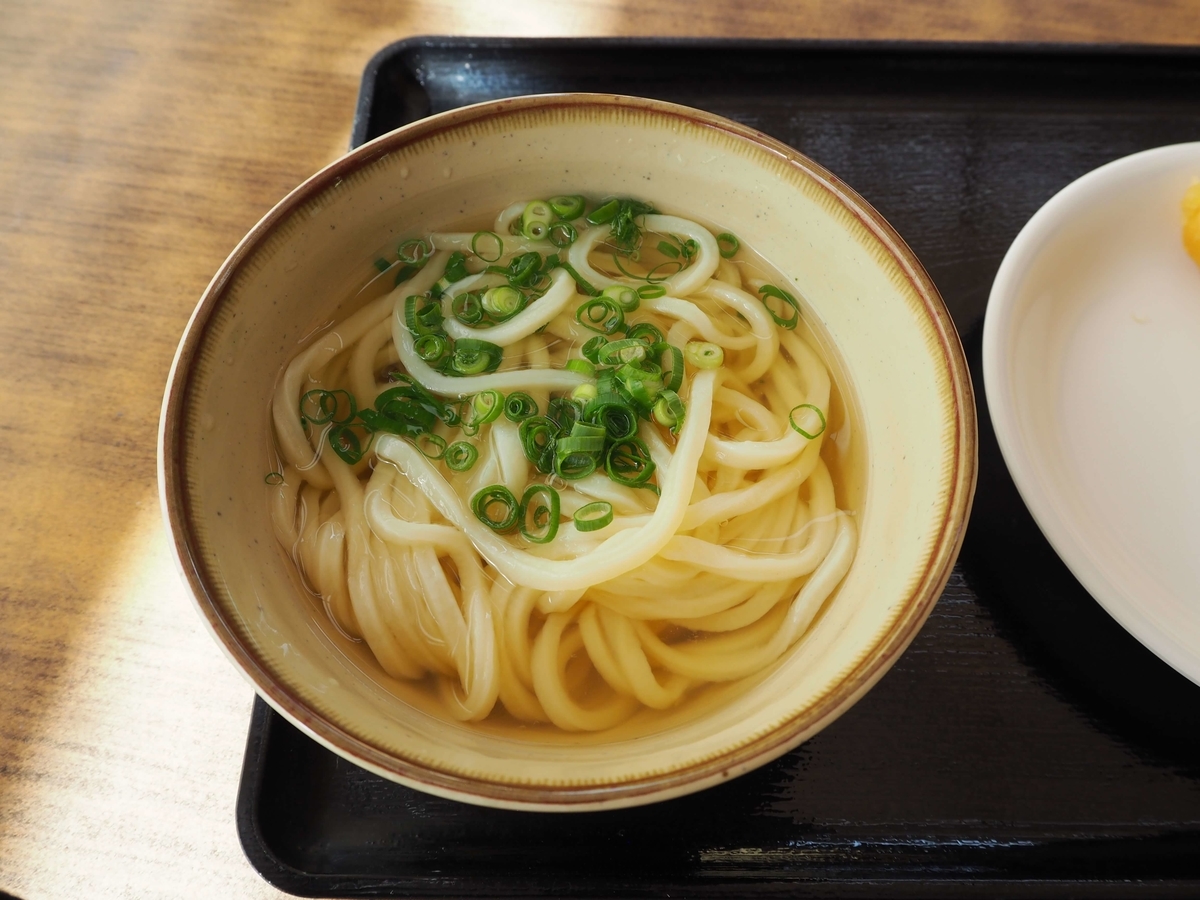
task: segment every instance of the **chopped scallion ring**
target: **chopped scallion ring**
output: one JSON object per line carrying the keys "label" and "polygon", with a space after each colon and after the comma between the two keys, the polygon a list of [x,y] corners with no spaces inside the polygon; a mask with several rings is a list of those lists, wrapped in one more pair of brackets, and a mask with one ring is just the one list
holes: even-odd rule
{"label": "chopped scallion ring", "polygon": [[737,253],[740,248],[740,242],[738,238],[731,233],[726,232],[717,235],[717,241],[720,255],[726,259],[730,259]]}
{"label": "chopped scallion ring", "polygon": [[398,246],[397,255],[400,262],[410,265],[416,265],[421,263],[434,252],[432,245],[423,238],[405,240]]}
{"label": "chopped scallion ring", "polygon": [[608,343],[607,337],[601,336],[597,336],[586,341],[581,348],[581,353],[585,358],[593,363],[598,363],[598,356],[600,349]]}
{"label": "chopped scallion ring", "polygon": [[[758,288],[764,305],[776,324],[786,329],[795,329],[798,323],[800,315],[799,306],[795,297],[791,294],[773,285],[766,284]],[[779,309],[778,313],[772,305],[771,300],[780,301],[776,305]],[[787,316],[789,306],[792,314]]]}
{"label": "chopped scallion ring", "polygon": [[637,293],[640,299],[653,299],[665,296],[667,292],[665,287],[660,284],[648,284],[638,288]]}
{"label": "chopped scallion ring", "polygon": [[[826,429],[826,418],[822,411],[815,405],[806,403],[794,407],[789,413],[789,423],[793,429],[804,437],[811,440],[823,434]],[[801,428],[797,423],[795,418],[797,411],[803,409],[807,409],[813,411],[819,420],[820,424],[820,429],[812,433]]]}
{"label": "chopped scallion ring", "polygon": [[673,433],[677,432],[682,425],[686,412],[686,408],[683,402],[673,390],[664,390],[659,396],[653,410],[654,419],[660,424],[672,430]]}
{"label": "chopped scallion ring", "polygon": [[349,465],[355,465],[361,460],[365,450],[359,437],[354,430],[354,426],[347,424],[338,424],[329,430],[328,441],[335,454]]}
{"label": "chopped scallion ring", "polygon": [[640,306],[640,299],[636,291],[627,285],[615,284],[604,289],[601,296],[614,300],[624,313],[634,312]]}
{"label": "chopped scallion ring", "polygon": [[525,304],[525,299],[521,292],[510,286],[504,285],[488,289],[484,294],[481,302],[483,309],[497,318],[508,318],[522,309]]}
{"label": "chopped scallion ring", "polygon": [[564,220],[572,220],[581,215],[584,209],[585,201],[581,195],[561,195],[549,199],[548,203],[555,215]]}
{"label": "chopped scallion ring", "polygon": [[581,532],[590,532],[604,528],[613,521],[613,508],[610,502],[604,501],[593,501],[579,508],[573,517],[577,530]]}
{"label": "chopped scallion ring", "polygon": [[472,253],[480,259],[486,262],[497,262],[503,255],[504,243],[500,236],[491,231],[481,231],[473,235],[470,246]]}
{"label": "chopped scallion ring", "polygon": [[653,474],[656,467],[650,456],[648,448],[644,441],[632,436],[612,444],[606,454],[605,468],[610,479],[625,486],[636,487],[646,482]]}
{"label": "chopped scallion ring", "polygon": [[651,323],[644,322],[633,325],[625,333],[626,339],[636,339],[650,346],[664,341],[664,337],[661,331]]}
{"label": "chopped scallion ring", "polygon": [[577,372],[589,378],[594,377],[596,372],[596,365],[592,362],[586,359],[571,359],[566,362],[565,366],[565,370]]}
{"label": "chopped scallion ring", "polygon": [[456,319],[466,325],[475,325],[482,321],[485,313],[480,295],[475,292],[467,292],[454,297],[451,303],[452,312]]}
{"label": "chopped scallion ring", "polygon": [[283,484],[285,480],[283,474],[279,472],[269,472],[264,478],[264,482],[268,485],[275,486]]}
{"label": "chopped scallion ring", "polygon": [[546,239],[553,216],[552,209],[547,202],[540,200],[534,200],[527,204],[521,216],[521,233],[526,237],[532,240]]}
{"label": "chopped scallion ring", "polygon": [[558,492],[552,487],[542,484],[533,484],[528,487],[522,496],[520,514],[520,533],[525,539],[538,544],[544,544],[553,541],[559,528],[561,502]]}
{"label": "chopped scallion ring", "polygon": [[460,339],[455,342],[453,353],[449,360],[449,374],[466,376],[495,371],[503,360],[503,348],[485,341],[472,339]]}
{"label": "chopped scallion ring", "polygon": [[606,297],[598,297],[581,304],[577,311],[576,318],[579,323],[589,329],[606,335],[615,333],[621,329],[624,324],[624,313],[614,300]]}
{"label": "chopped scallion ring", "polygon": [[416,438],[414,442],[421,453],[430,459],[437,460],[442,459],[447,450],[447,442],[441,437],[435,434],[429,433],[424,433]]}
{"label": "chopped scallion ring", "polygon": [[578,238],[578,233],[574,226],[568,222],[560,221],[550,226],[547,236],[550,241],[555,247],[562,248],[570,247]]}
{"label": "chopped scallion ring", "polygon": [[471,509],[479,520],[493,530],[501,533],[511,531],[517,526],[520,515],[520,505],[513,493],[505,485],[495,484],[479,490],[471,499]]}
{"label": "chopped scallion ring", "polygon": [[462,472],[470,470],[478,459],[479,453],[477,448],[473,445],[464,441],[456,441],[447,447],[443,456],[444,463],[453,471]]}
{"label": "chopped scallion ring", "polygon": [[616,341],[610,342],[600,348],[598,355],[598,363],[602,365],[618,365],[626,363],[639,362],[647,358],[649,349],[644,342],[635,338],[626,338]]}
{"label": "chopped scallion ring", "polygon": [[520,423],[518,435],[526,456],[541,472],[546,473],[553,471],[554,446],[559,430],[557,423],[547,417],[535,416],[524,420]]}
{"label": "chopped scallion ring", "polygon": [[720,368],[724,362],[724,350],[718,345],[713,343],[700,341],[690,341],[685,345],[684,354],[687,362],[700,369],[713,369]]}
{"label": "chopped scallion ring", "polygon": [[472,423],[477,426],[489,423],[498,418],[504,406],[504,396],[497,390],[487,390],[476,394],[472,401]]}
{"label": "chopped scallion ring", "polygon": [[529,394],[519,391],[515,391],[508,396],[503,405],[505,417],[510,421],[519,422],[538,414],[539,410],[536,402]]}
{"label": "chopped scallion ring", "polygon": [[571,391],[570,399],[586,403],[596,398],[598,394],[597,386],[589,382],[577,386]]}
{"label": "chopped scallion ring", "polygon": [[434,367],[450,354],[450,344],[448,338],[442,334],[429,333],[420,335],[414,342],[414,350],[421,359]]}

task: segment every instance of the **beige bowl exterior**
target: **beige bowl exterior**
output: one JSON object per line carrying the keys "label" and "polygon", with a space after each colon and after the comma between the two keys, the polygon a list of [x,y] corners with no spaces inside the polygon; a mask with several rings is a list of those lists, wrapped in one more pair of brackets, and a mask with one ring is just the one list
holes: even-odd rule
{"label": "beige bowl exterior", "polygon": [[[424,119],[365,145],[307,180],[263,218],[225,261],[198,304],[175,357],[164,401],[159,454],[161,498],[178,562],[206,624],[262,697],[289,720],[338,755],[390,779],[439,795],[488,806],[544,810],[591,810],[643,804],[694,791],[760,766],[802,742],[836,719],[883,675],[920,629],[950,575],[969,512],[976,474],[976,419],[971,385],[957,334],[935,287],[907,245],[865,201],[820,166],[766,136],[719,117],[668,103],[604,95],[544,95],[483,104]],[[499,209],[517,198],[562,193],[632,194],[731,230],[787,276],[802,294],[805,319],[835,350],[858,408],[855,439],[865,451],[858,555],[842,586],[810,630],[782,661],[748,684],[712,693],[701,706],[654,721],[641,719],[611,735],[524,738],[519,732],[464,726],[439,716],[422,691],[388,678],[363,651],[331,630],[273,537],[262,476],[270,469],[269,399],[277,375],[313,326],[333,318],[331,305],[366,277],[375,249],[455,220]]]}

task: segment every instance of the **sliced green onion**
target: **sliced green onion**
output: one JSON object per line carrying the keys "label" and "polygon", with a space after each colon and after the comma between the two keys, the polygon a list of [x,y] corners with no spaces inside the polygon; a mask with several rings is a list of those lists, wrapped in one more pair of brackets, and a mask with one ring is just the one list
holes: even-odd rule
{"label": "sliced green onion", "polygon": [[498,368],[503,358],[503,348],[485,341],[470,339],[461,339],[455,342],[454,350],[449,362],[451,373],[459,375],[474,375],[494,371]]}
{"label": "sliced green onion", "polygon": [[598,453],[604,449],[605,437],[603,432],[599,435],[588,435],[560,437],[556,440],[555,447],[556,453],[562,456],[567,456],[578,453]]}
{"label": "sliced green onion", "polygon": [[521,292],[510,286],[505,285],[491,288],[487,290],[482,299],[482,308],[497,318],[508,318],[523,308],[525,299]]}
{"label": "sliced green onion", "polygon": [[664,240],[659,242],[657,249],[664,255],[672,259],[678,259],[681,254],[681,250],[669,242]]}
{"label": "sliced green onion", "polygon": [[655,362],[660,362],[664,354],[669,354],[671,361],[670,369],[663,369],[663,376],[666,389],[673,391],[678,391],[682,383],[684,367],[682,351],[677,347],[666,342],[661,342],[650,348],[650,359]]}
{"label": "sliced green onion", "polygon": [[720,234],[716,237],[720,254],[723,258],[728,259],[732,258],[738,251],[740,247],[740,242],[736,236],[731,233],[726,232]]}
{"label": "sliced green onion", "polygon": [[625,389],[633,399],[637,405],[647,412],[652,408],[659,394],[665,388],[662,379],[652,373],[630,366],[626,366],[621,369],[618,374]]}
{"label": "sliced green onion", "polygon": [[405,264],[414,265],[422,263],[433,251],[432,245],[422,238],[405,240],[398,246],[397,255],[400,261]]}
{"label": "sliced green onion", "polygon": [[573,517],[577,530],[581,532],[589,532],[602,529],[613,521],[613,508],[610,502],[604,501],[593,501],[579,508]]}
{"label": "sliced green onion", "polygon": [[300,414],[302,421],[307,421],[313,424],[347,424],[353,421],[358,411],[355,399],[348,391],[342,390],[331,391],[313,390],[302,396],[300,403]]}
{"label": "sliced green onion", "polygon": [[539,411],[536,401],[528,393],[517,391],[510,394],[504,402],[503,407],[505,416],[509,421],[520,422],[533,416],[537,416]]}
{"label": "sliced green onion", "polygon": [[510,490],[503,485],[495,484],[479,490],[471,499],[471,509],[480,521],[494,530],[501,533],[513,530],[517,526],[520,513],[520,504]]}
{"label": "sliced green onion", "polygon": [[724,351],[719,345],[709,342],[689,341],[684,349],[684,355],[687,361],[697,368],[707,370],[715,369],[721,367],[724,362]]}
{"label": "sliced green onion", "polygon": [[451,303],[452,312],[456,319],[464,324],[474,325],[482,321],[485,313],[480,295],[475,292],[468,292],[455,296]]}
{"label": "sliced green onion", "polygon": [[649,349],[645,343],[635,338],[627,338],[608,343],[600,348],[598,355],[598,363],[604,365],[619,365],[624,363],[639,362],[647,357]]}
{"label": "sliced green onion", "polygon": [[547,236],[550,241],[555,247],[562,248],[570,247],[578,238],[578,233],[574,226],[567,222],[557,222],[550,227]]}
{"label": "sliced green onion", "polygon": [[524,236],[533,240],[546,239],[553,216],[552,210],[549,204],[540,200],[534,200],[527,204],[521,216],[521,231]]}
{"label": "sliced green onion", "polygon": [[559,528],[561,502],[558,492],[552,487],[542,484],[533,484],[528,487],[522,496],[520,512],[520,533],[525,539],[538,544],[550,543],[555,537]]}
{"label": "sliced green onion", "polygon": [[[480,231],[473,236],[470,244],[472,253],[480,259],[490,263],[498,261],[503,255],[504,243],[500,236],[490,231]],[[489,255],[494,250],[494,255]]]}
{"label": "sliced green onion", "polygon": [[638,288],[637,293],[640,299],[653,299],[664,296],[667,292],[665,287],[660,284],[648,284]]}
{"label": "sliced green onion", "polygon": [[630,437],[611,444],[605,459],[605,469],[610,479],[625,486],[636,487],[646,482],[653,475],[656,468],[644,441],[636,437]]}
{"label": "sliced green onion", "polygon": [[504,406],[504,396],[497,390],[488,390],[476,394],[472,401],[472,425],[481,425],[489,423],[498,418]]}
{"label": "sliced green onion", "polygon": [[285,479],[282,473],[278,472],[269,472],[264,478],[264,482],[268,485],[275,486],[283,484]]}
{"label": "sliced green onion", "polygon": [[681,252],[685,259],[690,260],[694,258],[698,252],[699,247],[697,241],[690,238],[681,243]]}
{"label": "sliced green onion", "polygon": [[573,400],[585,403],[597,397],[598,391],[596,385],[589,383],[585,383],[577,386],[572,390],[570,397]]}
{"label": "sliced green onion", "polygon": [[386,260],[381,258],[376,258],[374,261],[374,265],[379,272],[382,273],[386,272],[391,268],[392,264]]}
{"label": "sliced green onion", "polygon": [[[805,403],[794,407],[789,413],[789,423],[794,430],[806,438],[812,440],[824,433],[827,424],[825,416],[821,410],[815,405]],[[809,433],[798,425],[795,418],[797,411],[803,409],[808,409],[813,411],[819,419],[820,425],[820,429],[813,433]]]}
{"label": "sliced green onion", "polygon": [[586,218],[587,222],[592,225],[599,225],[611,222],[617,215],[620,209],[620,201],[614,198],[591,212]]}
{"label": "sliced green onion", "polygon": [[562,432],[569,432],[572,426],[583,418],[583,404],[568,398],[559,397],[551,399],[548,404],[547,416]]}
{"label": "sliced green onion", "polygon": [[566,220],[572,220],[576,218],[583,212],[585,201],[583,197],[578,195],[559,195],[551,198],[547,201],[550,207],[559,218]]}
{"label": "sliced green onion", "polygon": [[405,325],[412,335],[419,335],[435,332],[441,327],[442,318],[439,304],[425,296],[410,295],[406,298],[404,307]]}
{"label": "sliced green onion", "polygon": [[446,448],[443,459],[446,464],[452,471],[461,472],[467,471],[472,468],[479,456],[478,449],[473,445],[464,441],[456,441]]}
{"label": "sliced green onion", "polygon": [[654,406],[653,413],[655,421],[677,433],[683,422],[686,412],[686,406],[674,390],[664,390],[660,395]]}
{"label": "sliced green onion", "polygon": [[429,459],[437,460],[442,459],[447,450],[447,442],[440,436],[427,432],[417,437],[414,441],[419,451]]}
{"label": "sliced green onion", "polygon": [[533,251],[514,256],[507,268],[495,266],[489,267],[489,271],[495,271],[506,275],[509,285],[515,288],[533,288],[543,277],[542,268],[543,260],[541,254]]}
{"label": "sliced green onion", "polygon": [[520,423],[518,435],[527,458],[543,473],[548,473],[553,470],[554,443],[559,431],[558,424],[545,416],[533,416]]}
{"label": "sliced green onion", "polygon": [[605,346],[608,342],[607,338],[602,336],[597,336],[586,341],[581,348],[581,353],[585,358],[593,363],[598,363],[598,355],[601,348]]}
{"label": "sliced green onion", "polygon": [[595,376],[596,369],[596,365],[592,362],[586,359],[570,359],[565,365],[566,370],[576,372],[590,378]]}
{"label": "sliced green onion", "polygon": [[624,324],[624,316],[623,312],[616,302],[609,298],[598,297],[581,304],[577,310],[576,318],[579,323],[590,330],[605,334],[612,334],[620,330]]}
{"label": "sliced green onion", "polygon": [[606,394],[588,403],[583,412],[584,421],[603,427],[609,439],[615,441],[623,440],[636,434],[638,426],[638,417],[636,411],[627,402],[613,394]]}
{"label": "sliced green onion", "polygon": [[623,311],[628,313],[636,310],[640,304],[640,299],[634,289],[626,285],[616,284],[605,288],[601,296],[613,299]]}
{"label": "sliced green onion", "polygon": [[553,465],[554,473],[565,480],[578,480],[586,477],[594,472],[598,467],[598,459],[591,453],[576,453],[564,455],[557,452],[557,442]]}
{"label": "sliced green onion", "polygon": [[423,361],[435,366],[450,353],[450,344],[448,338],[442,334],[429,333],[420,335],[414,342],[414,350]]}
{"label": "sliced green onion", "polygon": [[600,293],[591,283],[586,280],[566,261],[559,261],[556,266],[565,269],[576,283],[579,291],[586,295],[595,296]]}
{"label": "sliced green onion", "polygon": [[337,400],[330,392],[323,390],[312,390],[303,395],[300,401],[299,408],[301,421],[320,425],[331,421],[337,409]]}
{"label": "sliced green onion", "polygon": [[664,341],[664,337],[661,331],[651,323],[645,322],[635,324],[625,332],[625,338],[638,340],[650,346],[660,343]]}
{"label": "sliced green onion", "polygon": [[[795,328],[799,320],[800,314],[799,306],[794,296],[773,285],[767,284],[759,287],[759,293],[763,295],[761,299],[777,325],[790,330]],[[772,299],[780,301],[780,313],[776,312],[769,301]],[[791,310],[790,318],[786,316],[789,306]]]}
{"label": "sliced green onion", "polygon": [[354,430],[354,426],[347,424],[338,424],[329,430],[328,441],[335,454],[349,465],[357,464],[362,458],[364,451],[361,440]]}
{"label": "sliced green onion", "polygon": [[465,256],[459,251],[454,251],[448,259],[444,270],[443,277],[448,283],[455,283],[469,276],[470,273],[466,266]]}

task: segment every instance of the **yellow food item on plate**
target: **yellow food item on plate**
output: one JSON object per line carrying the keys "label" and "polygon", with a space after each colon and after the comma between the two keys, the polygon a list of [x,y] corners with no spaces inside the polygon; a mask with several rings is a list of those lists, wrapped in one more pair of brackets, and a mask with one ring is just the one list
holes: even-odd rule
{"label": "yellow food item on plate", "polygon": [[1200,266],[1200,181],[1195,181],[1185,193],[1182,202],[1182,209],[1184,217],[1183,234],[1183,241],[1185,248],[1194,261]]}

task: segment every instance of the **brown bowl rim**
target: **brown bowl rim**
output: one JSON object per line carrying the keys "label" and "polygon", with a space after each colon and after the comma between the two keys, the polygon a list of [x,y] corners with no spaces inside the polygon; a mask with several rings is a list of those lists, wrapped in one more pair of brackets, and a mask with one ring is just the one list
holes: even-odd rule
{"label": "brown bowl rim", "polygon": [[[602,809],[643,804],[695,791],[742,773],[782,755],[832,723],[887,672],[921,629],[947,582],[964,538],[977,476],[977,424],[972,383],[960,339],[941,295],[918,258],[890,224],[862,197],[825,168],[785,144],[758,131],[714,114],[664,101],[610,94],[569,93],[525,96],[481,103],[438,114],[396,129],[356,149],[314,174],[282,199],[241,240],[206,287],[186,327],[168,377],[160,422],[158,456],[160,498],[176,561],[202,617],[219,644],[270,705],[313,738],[349,760],[383,776],[435,794],[484,805],[545,811]],[[183,412],[196,356],[214,314],[245,260],[305,203],[338,180],[405,145],[469,123],[528,110],[568,109],[585,106],[642,111],[716,130],[754,144],[801,171],[828,192],[886,248],[920,299],[937,334],[954,399],[956,443],[948,501],[933,553],[889,634],[820,698],[763,735],[722,754],[677,770],[602,786],[531,786],[482,781],[403,759],[374,746],[328,721],[285,685],[241,641],[208,590],[209,575],[194,548],[190,527],[190,510],[183,473]]]}

